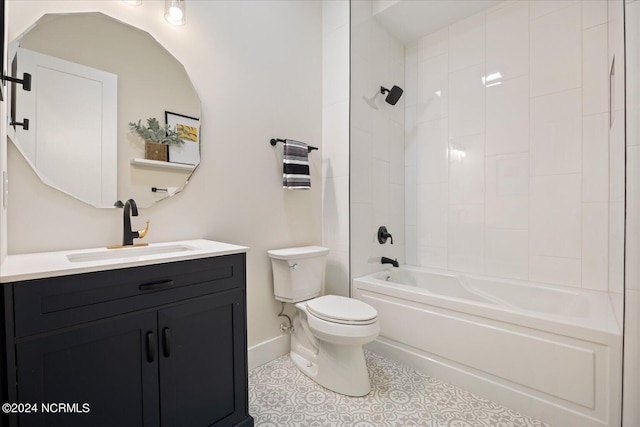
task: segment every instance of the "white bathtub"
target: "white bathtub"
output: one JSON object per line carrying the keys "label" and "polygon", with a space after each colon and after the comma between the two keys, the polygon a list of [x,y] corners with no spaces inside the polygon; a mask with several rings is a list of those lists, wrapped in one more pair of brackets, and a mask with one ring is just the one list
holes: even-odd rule
{"label": "white bathtub", "polygon": [[380,337],[368,348],[509,407],[557,426],[612,426],[620,424],[621,355],[622,337],[607,293],[519,281],[501,279],[407,266],[403,266],[356,278],[353,283],[353,296],[377,308],[381,328]]}

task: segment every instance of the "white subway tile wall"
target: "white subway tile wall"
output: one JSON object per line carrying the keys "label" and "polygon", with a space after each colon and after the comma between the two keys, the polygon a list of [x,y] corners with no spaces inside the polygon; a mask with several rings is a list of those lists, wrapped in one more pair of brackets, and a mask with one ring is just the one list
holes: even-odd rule
{"label": "white subway tile wall", "polygon": [[621,244],[622,229],[613,217],[612,201],[624,199],[624,169],[612,167],[624,159],[623,149],[609,145],[609,67],[606,0],[582,1],[527,1],[505,2],[405,46],[405,177],[406,261],[412,264],[609,291],[610,281],[620,282],[620,275],[610,271],[610,261]]}

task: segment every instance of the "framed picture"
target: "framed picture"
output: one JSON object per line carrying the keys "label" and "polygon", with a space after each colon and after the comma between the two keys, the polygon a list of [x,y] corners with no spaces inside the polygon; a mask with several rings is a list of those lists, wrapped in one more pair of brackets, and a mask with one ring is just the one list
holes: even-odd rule
{"label": "framed picture", "polygon": [[165,121],[171,128],[175,128],[179,135],[183,140],[185,144],[177,145],[169,145],[169,161],[175,163],[190,164],[196,166],[200,163],[200,140],[199,142],[200,126],[199,119],[192,117],[171,112],[165,110]]}

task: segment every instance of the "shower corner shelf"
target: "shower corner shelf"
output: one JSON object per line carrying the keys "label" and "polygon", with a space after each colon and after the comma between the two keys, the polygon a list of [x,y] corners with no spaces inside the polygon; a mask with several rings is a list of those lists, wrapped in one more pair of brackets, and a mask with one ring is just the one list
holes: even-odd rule
{"label": "shower corner shelf", "polygon": [[152,160],[145,159],[139,158],[134,158],[129,162],[133,165],[152,168],[167,169],[188,171],[192,171],[195,169],[195,165],[169,162]]}

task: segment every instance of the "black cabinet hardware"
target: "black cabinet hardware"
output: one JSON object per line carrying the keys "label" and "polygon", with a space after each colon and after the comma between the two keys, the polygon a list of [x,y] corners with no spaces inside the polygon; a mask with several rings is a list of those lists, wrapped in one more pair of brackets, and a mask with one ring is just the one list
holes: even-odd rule
{"label": "black cabinet hardware", "polygon": [[156,347],[154,334],[150,331],[151,332],[147,332],[147,361],[150,363],[154,362],[155,358],[155,347]]}
{"label": "black cabinet hardware", "polygon": [[166,288],[174,286],[174,281],[172,280],[165,280],[167,281],[156,282],[139,285],[139,289],[142,291],[159,289]]}
{"label": "black cabinet hardware", "polygon": [[171,332],[170,328],[166,327],[163,330],[163,349],[164,357],[169,357],[171,353]]}

